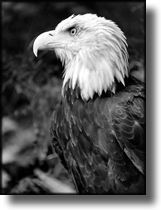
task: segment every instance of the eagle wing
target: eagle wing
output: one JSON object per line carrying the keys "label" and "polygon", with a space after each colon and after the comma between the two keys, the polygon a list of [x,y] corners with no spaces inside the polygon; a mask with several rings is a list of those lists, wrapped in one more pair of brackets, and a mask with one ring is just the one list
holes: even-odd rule
{"label": "eagle wing", "polygon": [[144,94],[141,86],[133,86],[113,97],[97,98],[94,100],[87,103],[77,100],[70,104],[62,104],[53,115],[52,120],[51,132],[54,146],[56,151],[59,155],[64,164],[74,177],[77,186],[80,193],[100,193],[104,192],[111,193],[143,193],[144,189],[144,179],[142,174],[144,173]]}
{"label": "eagle wing", "polygon": [[135,95],[128,101],[123,102],[115,106],[111,113],[112,121],[113,128],[116,136],[117,141],[122,149],[138,170],[143,174],[144,174],[145,152],[145,136],[144,129],[145,131],[144,116],[144,97],[143,97],[137,93],[136,95]]}

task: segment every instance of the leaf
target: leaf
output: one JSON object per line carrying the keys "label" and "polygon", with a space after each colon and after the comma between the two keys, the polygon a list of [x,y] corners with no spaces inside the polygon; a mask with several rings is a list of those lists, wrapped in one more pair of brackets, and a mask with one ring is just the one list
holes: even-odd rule
{"label": "leaf", "polygon": [[42,181],[43,181],[43,185],[50,191],[50,193],[76,193],[76,191],[70,186],[60,181],[59,180],[49,176],[40,170],[36,168],[34,172],[37,177]]}

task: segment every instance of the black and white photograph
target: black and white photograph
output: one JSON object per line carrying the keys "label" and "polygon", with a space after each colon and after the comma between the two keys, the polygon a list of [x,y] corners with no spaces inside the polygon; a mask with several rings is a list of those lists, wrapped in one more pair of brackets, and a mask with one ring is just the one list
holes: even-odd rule
{"label": "black and white photograph", "polygon": [[1,3],[2,17],[2,89],[1,93],[2,113],[2,149],[1,194],[6,195],[104,195],[146,195],[146,79],[145,50],[146,40],[146,1],[104,1],[82,2],[73,1],[67,2],[63,1],[19,2],[5,1]]}

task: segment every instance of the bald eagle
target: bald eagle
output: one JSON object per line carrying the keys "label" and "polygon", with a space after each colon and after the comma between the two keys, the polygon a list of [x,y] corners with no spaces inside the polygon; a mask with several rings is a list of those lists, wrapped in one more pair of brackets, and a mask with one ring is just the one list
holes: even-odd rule
{"label": "bald eagle", "polygon": [[61,102],[52,115],[51,130],[52,143],[62,162],[72,176],[79,194],[145,194],[145,172],[144,168],[145,160],[145,144],[144,105],[145,99],[144,84],[140,81],[130,75],[128,64],[128,57],[126,37],[119,27],[112,21],[98,16],[94,14],[85,14],[83,15],[72,15],[58,24],[55,29],[41,34],[35,40],[33,46],[33,52],[37,57],[38,50],[54,50],[64,66],[64,78],[62,88],[62,97]]}

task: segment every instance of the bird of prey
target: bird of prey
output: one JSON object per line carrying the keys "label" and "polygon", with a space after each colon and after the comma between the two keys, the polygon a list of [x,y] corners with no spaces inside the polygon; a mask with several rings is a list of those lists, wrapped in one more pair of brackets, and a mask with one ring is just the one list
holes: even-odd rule
{"label": "bird of prey", "polygon": [[38,50],[50,50],[55,51],[57,58],[58,56],[64,66],[64,70],[61,102],[52,115],[51,130],[52,143],[62,162],[72,176],[77,190],[79,194],[145,194],[145,127],[144,112],[145,96],[144,83],[130,75],[128,63],[128,57],[126,37],[120,28],[112,21],[94,14],[85,14],[83,15],[72,15],[58,24],[54,30],[48,31],[41,34],[35,39],[33,46],[33,52],[37,56]]}

